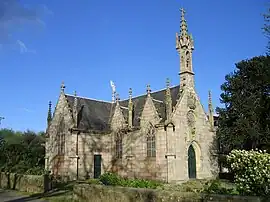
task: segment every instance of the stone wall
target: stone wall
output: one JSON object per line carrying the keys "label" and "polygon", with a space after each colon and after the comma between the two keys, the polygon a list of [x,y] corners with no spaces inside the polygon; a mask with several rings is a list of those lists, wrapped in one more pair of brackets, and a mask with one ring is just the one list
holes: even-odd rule
{"label": "stone wall", "polygon": [[207,201],[216,202],[262,202],[263,200],[257,197],[236,196],[222,195],[207,195],[199,194],[188,192],[170,192],[161,190],[141,189],[134,188],[114,187],[98,185],[78,184],[80,185],[75,185],[73,190],[74,198],[79,201],[83,201],[108,202],[106,201],[115,202],[160,202],[209,202]]}
{"label": "stone wall", "polygon": [[7,173],[1,172],[0,175],[0,188],[5,189],[11,189],[20,191],[24,192],[37,193],[43,193],[44,191],[44,184],[45,178],[42,174],[42,176],[34,175],[23,175],[12,173]]}

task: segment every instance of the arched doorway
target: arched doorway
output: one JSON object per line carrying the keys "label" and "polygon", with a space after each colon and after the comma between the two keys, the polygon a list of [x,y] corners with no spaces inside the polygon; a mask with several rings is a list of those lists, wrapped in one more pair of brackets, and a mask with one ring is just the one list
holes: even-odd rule
{"label": "arched doorway", "polygon": [[190,179],[196,179],[196,156],[194,148],[192,145],[190,145],[188,151],[188,174]]}

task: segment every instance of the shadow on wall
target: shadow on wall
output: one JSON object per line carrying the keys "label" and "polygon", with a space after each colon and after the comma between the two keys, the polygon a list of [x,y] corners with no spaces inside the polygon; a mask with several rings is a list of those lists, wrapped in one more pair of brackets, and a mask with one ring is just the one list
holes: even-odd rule
{"label": "shadow on wall", "polygon": [[219,159],[219,154],[218,141],[216,136],[215,134],[212,142],[209,148],[210,163],[211,167],[211,172],[213,176],[217,177],[221,170],[218,159]]}
{"label": "shadow on wall", "polygon": [[[89,178],[94,177],[95,173],[95,169],[98,169],[98,165],[94,165],[94,159],[88,158],[89,156],[94,157],[95,154],[102,154],[109,155],[100,161],[103,172],[114,172],[124,177],[136,178],[141,177],[151,179],[155,179],[157,176],[157,171],[161,169],[156,166],[156,159],[147,157],[143,158],[135,156],[133,152],[133,146],[135,142],[142,138],[141,135],[133,133],[128,129],[123,129],[115,132],[102,134],[90,134],[86,137],[81,135],[83,156],[82,160],[83,168],[82,172],[85,174],[85,178]],[[122,143],[117,145],[116,143],[119,142],[119,137]],[[88,159],[92,160],[92,162],[87,162],[87,158]]]}

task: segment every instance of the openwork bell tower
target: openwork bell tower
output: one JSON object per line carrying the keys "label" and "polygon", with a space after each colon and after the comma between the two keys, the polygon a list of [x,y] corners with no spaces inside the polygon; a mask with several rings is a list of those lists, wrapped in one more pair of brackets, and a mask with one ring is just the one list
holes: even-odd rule
{"label": "openwork bell tower", "polygon": [[192,53],[194,49],[194,42],[191,34],[188,34],[187,21],[186,23],[185,16],[185,11],[182,7],[181,12],[180,34],[176,33],[176,49],[180,56],[180,73],[179,71],[180,79],[180,84],[181,88],[179,89],[190,88],[194,88],[194,74],[192,66]]}

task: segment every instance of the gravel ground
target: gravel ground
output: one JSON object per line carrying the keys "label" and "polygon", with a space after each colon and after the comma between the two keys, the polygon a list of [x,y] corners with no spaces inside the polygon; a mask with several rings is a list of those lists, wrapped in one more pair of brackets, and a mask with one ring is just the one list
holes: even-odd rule
{"label": "gravel ground", "polygon": [[15,191],[5,190],[0,189],[0,202],[46,202],[48,201],[38,199],[37,197],[34,197],[23,195],[20,193]]}

